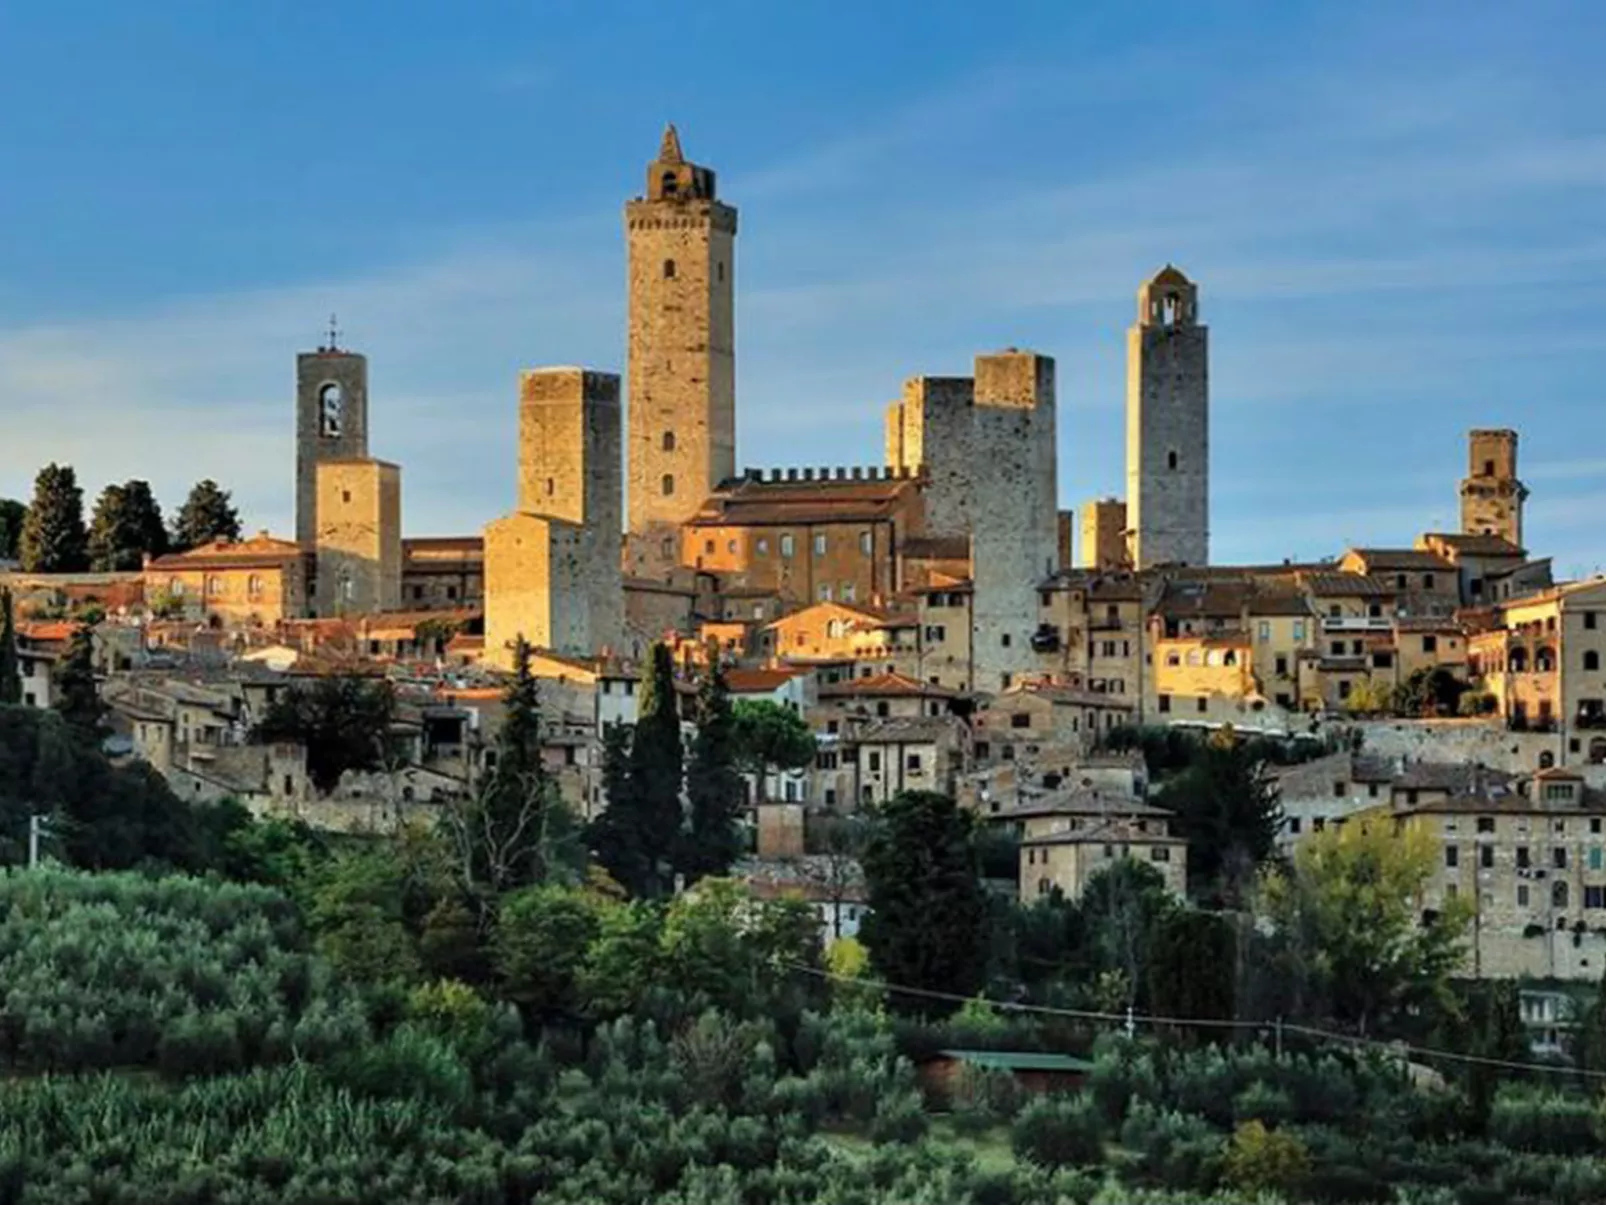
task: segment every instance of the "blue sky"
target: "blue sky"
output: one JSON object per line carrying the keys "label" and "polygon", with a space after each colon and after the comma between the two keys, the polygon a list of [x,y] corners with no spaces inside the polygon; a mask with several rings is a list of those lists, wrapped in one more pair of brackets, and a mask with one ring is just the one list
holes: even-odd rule
{"label": "blue sky", "polygon": [[371,355],[373,453],[403,463],[406,525],[412,535],[473,530],[512,504],[515,383],[519,368],[559,362],[624,367],[622,218],[668,118],[742,213],[737,263],[739,458],[744,465],[878,463],[882,408],[910,374],[965,372],[976,351],[1031,346],[1058,358],[1063,502],[1123,489],[1124,335],[1140,280],[1170,259],[1197,279],[1212,344],[1213,553],[1219,561],[1317,556],[1453,525],[1467,427],[1505,424],[1521,430],[1531,546],[1569,575],[1606,567],[1606,4],[1405,4],[798,3],[492,3],[11,0],[0,9],[0,495],[23,496],[47,460],[73,462],[91,495],[109,480],[148,476],[171,506],[203,474],[232,487],[250,526],[290,531],[293,361],[337,310],[349,344]]}

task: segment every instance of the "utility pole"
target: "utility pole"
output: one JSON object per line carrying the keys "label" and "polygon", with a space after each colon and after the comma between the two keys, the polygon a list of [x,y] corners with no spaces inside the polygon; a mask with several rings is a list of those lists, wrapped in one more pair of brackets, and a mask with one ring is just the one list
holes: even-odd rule
{"label": "utility pole", "polygon": [[29,820],[28,845],[28,868],[32,870],[38,868],[40,856],[40,844],[44,829],[45,816],[38,813],[30,813]]}

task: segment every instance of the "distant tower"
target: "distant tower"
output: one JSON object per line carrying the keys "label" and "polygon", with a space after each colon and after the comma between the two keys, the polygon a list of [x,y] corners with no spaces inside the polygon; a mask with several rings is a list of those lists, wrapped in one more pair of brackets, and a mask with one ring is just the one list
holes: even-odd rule
{"label": "distant tower", "polygon": [[1517,476],[1518,433],[1508,429],[1480,429],[1469,432],[1469,474],[1460,484],[1462,532],[1466,534],[1490,534],[1502,537],[1519,548],[1523,547],[1523,504],[1530,493]]}
{"label": "distant tower", "polygon": [[628,441],[629,557],[631,573],[660,578],[678,563],[679,525],[692,516],[719,483],[735,475],[734,318],[734,247],[738,211],[716,200],[715,172],[686,161],[674,126],[667,127],[656,159],[648,166],[646,195],[625,205],[628,248]]}
{"label": "distant tower", "polygon": [[324,345],[315,352],[298,354],[296,401],[296,541],[310,550],[317,538],[318,465],[326,461],[359,459],[368,457],[368,377],[366,357],[337,348],[338,333],[331,318],[331,327]]}
{"label": "distant tower", "polygon": [[1165,564],[1200,566],[1208,563],[1209,502],[1208,481],[1208,367],[1207,328],[1198,323],[1197,286],[1170,264],[1140,288],[1138,321],[1128,331],[1127,464],[1127,500],[1132,563],[1139,569]]}
{"label": "distant tower", "polygon": [[1115,571],[1130,568],[1126,536],[1127,524],[1125,503],[1119,499],[1108,497],[1089,501],[1081,507],[1082,530],[1080,566],[1100,571]]}

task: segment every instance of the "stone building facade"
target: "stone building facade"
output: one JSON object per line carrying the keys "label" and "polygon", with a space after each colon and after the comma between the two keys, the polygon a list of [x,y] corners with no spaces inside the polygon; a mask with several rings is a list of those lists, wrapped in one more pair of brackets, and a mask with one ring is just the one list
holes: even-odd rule
{"label": "stone building facade", "polygon": [[396,610],[402,601],[401,474],[398,465],[367,457],[352,459],[325,459],[316,465],[315,594],[316,611],[321,617]]}
{"label": "stone building facade", "polygon": [[1081,506],[1081,536],[1077,567],[1104,572],[1118,571],[1131,567],[1127,537],[1127,505],[1120,499],[1108,497],[1091,500]]}
{"label": "stone building facade", "polygon": [[185,618],[222,626],[266,627],[305,615],[309,604],[310,553],[300,544],[274,538],[264,532],[239,542],[219,541],[147,561],[144,571],[146,601],[152,605],[169,607]]}
{"label": "stone building facade", "polygon": [[318,464],[328,460],[349,460],[368,456],[368,366],[365,356],[337,348],[332,331],[328,343],[314,352],[297,355],[295,500],[296,504],[296,542],[310,550],[317,536]]}
{"label": "stone building facade", "polygon": [[1508,429],[1480,429],[1469,432],[1469,473],[1460,486],[1462,533],[1499,536],[1520,549],[1523,545],[1523,506],[1529,492],[1517,476],[1518,433]]}
{"label": "stone building facade", "polygon": [[628,240],[629,510],[629,571],[635,576],[664,577],[676,565],[680,525],[692,516],[719,484],[735,475],[734,264],[737,210],[717,200],[715,172],[686,160],[673,125],[665,132],[657,158],[648,166],[645,196],[627,203],[625,215]]}
{"label": "stone building facade", "polygon": [[1207,328],[1199,323],[1197,288],[1182,272],[1169,265],[1140,288],[1138,321],[1128,331],[1127,461],[1127,499],[1132,561],[1139,570],[1161,565],[1201,566],[1208,563],[1209,527],[1209,409]]}
{"label": "stone building facade", "polygon": [[618,375],[574,368],[526,371],[521,377],[518,459],[518,508],[487,526],[485,537],[485,656],[493,664],[507,664],[510,646],[520,634],[530,645],[565,655],[586,656],[618,650],[624,631],[624,597],[620,558],[620,383]]}

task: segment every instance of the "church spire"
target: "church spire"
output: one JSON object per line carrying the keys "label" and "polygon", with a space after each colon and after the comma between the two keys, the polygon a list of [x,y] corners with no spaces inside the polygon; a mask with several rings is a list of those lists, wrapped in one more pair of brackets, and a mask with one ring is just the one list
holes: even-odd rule
{"label": "church spire", "polygon": [[672,122],[667,124],[661,142],[657,158],[658,162],[666,164],[681,164],[685,161],[678,134],[675,126]]}

